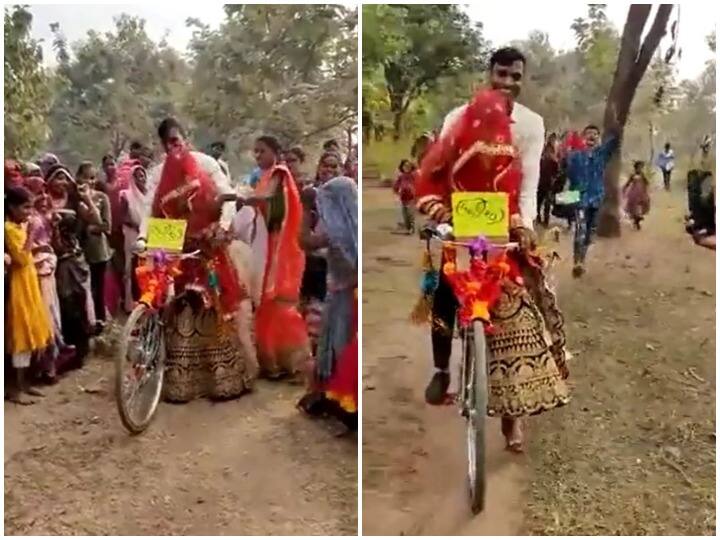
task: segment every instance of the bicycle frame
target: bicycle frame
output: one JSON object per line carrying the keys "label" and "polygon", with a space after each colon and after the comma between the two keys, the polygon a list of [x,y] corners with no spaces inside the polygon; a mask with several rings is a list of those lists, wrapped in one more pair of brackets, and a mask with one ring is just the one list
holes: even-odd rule
{"label": "bicycle frame", "polygon": [[474,376],[475,363],[471,361],[472,357],[471,347],[474,339],[474,330],[471,324],[471,326],[462,330],[462,355],[459,367],[459,391],[456,399],[461,416],[468,417],[475,414],[474,405],[469,402],[469,397]]}

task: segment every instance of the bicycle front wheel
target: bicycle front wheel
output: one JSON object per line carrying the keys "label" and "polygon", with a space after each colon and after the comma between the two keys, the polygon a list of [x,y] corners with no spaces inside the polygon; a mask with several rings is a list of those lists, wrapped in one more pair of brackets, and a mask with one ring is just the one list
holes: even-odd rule
{"label": "bicycle front wheel", "polygon": [[159,312],[142,303],[136,306],[125,325],[122,336],[119,353],[116,359],[116,370],[115,389],[116,401],[122,424],[132,434],[138,434],[144,431],[152,421],[160,400],[163,380],[165,353],[164,335]]}
{"label": "bicycle front wheel", "polygon": [[469,491],[472,514],[478,514],[484,509],[486,485],[485,466],[485,425],[487,406],[487,347],[483,323],[476,320],[473,324],[473,331],[466,344],[467,370],[466,374],[467,396],[467,446]]}

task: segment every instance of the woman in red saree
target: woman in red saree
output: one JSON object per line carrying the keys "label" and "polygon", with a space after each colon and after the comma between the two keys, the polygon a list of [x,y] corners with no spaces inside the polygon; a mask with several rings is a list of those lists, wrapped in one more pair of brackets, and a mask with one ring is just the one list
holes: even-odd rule
{"label": "woman in red saree", "polygon": [[[267,225],[268,235],[268,248],[260,302],[255,315],[255,324],[258,358],[262,373],[270,379],[298,373],[309,356],[309,342],[305,323],[298,309],[300,289],[305,263],[305,255],[299,243],[303,210],[297,186],[287,166],[276,164],[263,172],[255,191],[255,196],[243,202],[257,204]],[[279,145],[272,137],[261,137],[256,142],[255,153],[258,160],[268,149],[279,154]]]}
{"label": "woman in red saree", "polygon": [[[233,259],[233,244],[222,226],[232,214],[232,208],[225,212],[222,203],[235,198],[227,180],[214,159],[201,153],[191,151],[185,140],[180,126],[174,119],[167,119],[160,125],[158,132],[167,152],[158,184],[149,196],[151,217],[182,219],[188,221],[183,252],[201,250],[200,259],[184,260],[175,284],[177,292],[190,291],[174,301],[166,331],[166,368],[163,389],[167,401],[184,402],[200,397],[219,399],[234,398],[251,389],[257,373],[256,355],[249,333],[251,321],[251,302]],[[137,240],[143,241],[147,224],[145,219]]]}

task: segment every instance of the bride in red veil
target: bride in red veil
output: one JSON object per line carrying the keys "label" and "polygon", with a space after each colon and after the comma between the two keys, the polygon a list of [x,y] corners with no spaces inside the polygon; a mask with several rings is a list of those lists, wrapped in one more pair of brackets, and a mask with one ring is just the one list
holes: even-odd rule
{"label": "bride in red veil", "polygon": [[[177,293],[190,289],[192,293],[173,303],[169,324],[166,328],[166,343],[167,355],[164,388],[165,398],[170,401],[184,402],[200,397],[223,399],[236,397],[251,389],[258,372],[257,356],[251,335],[252,323],[252,307],[246,284],[241,281],[241,273],[237,267],[232,235],[225,230],[233,215],[233,207],[223,202],[236,200],[227,178],[213,158],[191,150],[177,121],[171,118],[161,122],[158,133],[166,151],[166,157],[161,167],[159,178],[151,182],[146,215],[160,218],[183,219],[188,222],[183,252],[202,250],[200,260],[183,260],[180,276],[176,278]],[[138,239],[146,238],[147,221],[145,219]]]}

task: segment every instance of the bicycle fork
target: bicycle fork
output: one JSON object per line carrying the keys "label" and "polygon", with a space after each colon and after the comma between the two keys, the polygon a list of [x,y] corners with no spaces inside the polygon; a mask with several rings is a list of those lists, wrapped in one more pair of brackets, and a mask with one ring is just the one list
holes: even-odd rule
{"label": "bicycle fork", "polygon": [[459,368],[459,381],[458,404],[461,416],[469,419],[475,416],[476,412],[470,398],[472,394],[475,368],[472,358],[473,354],[471,348],[472,338],[474,335],[472,326],[462,330],[462,356]]}

